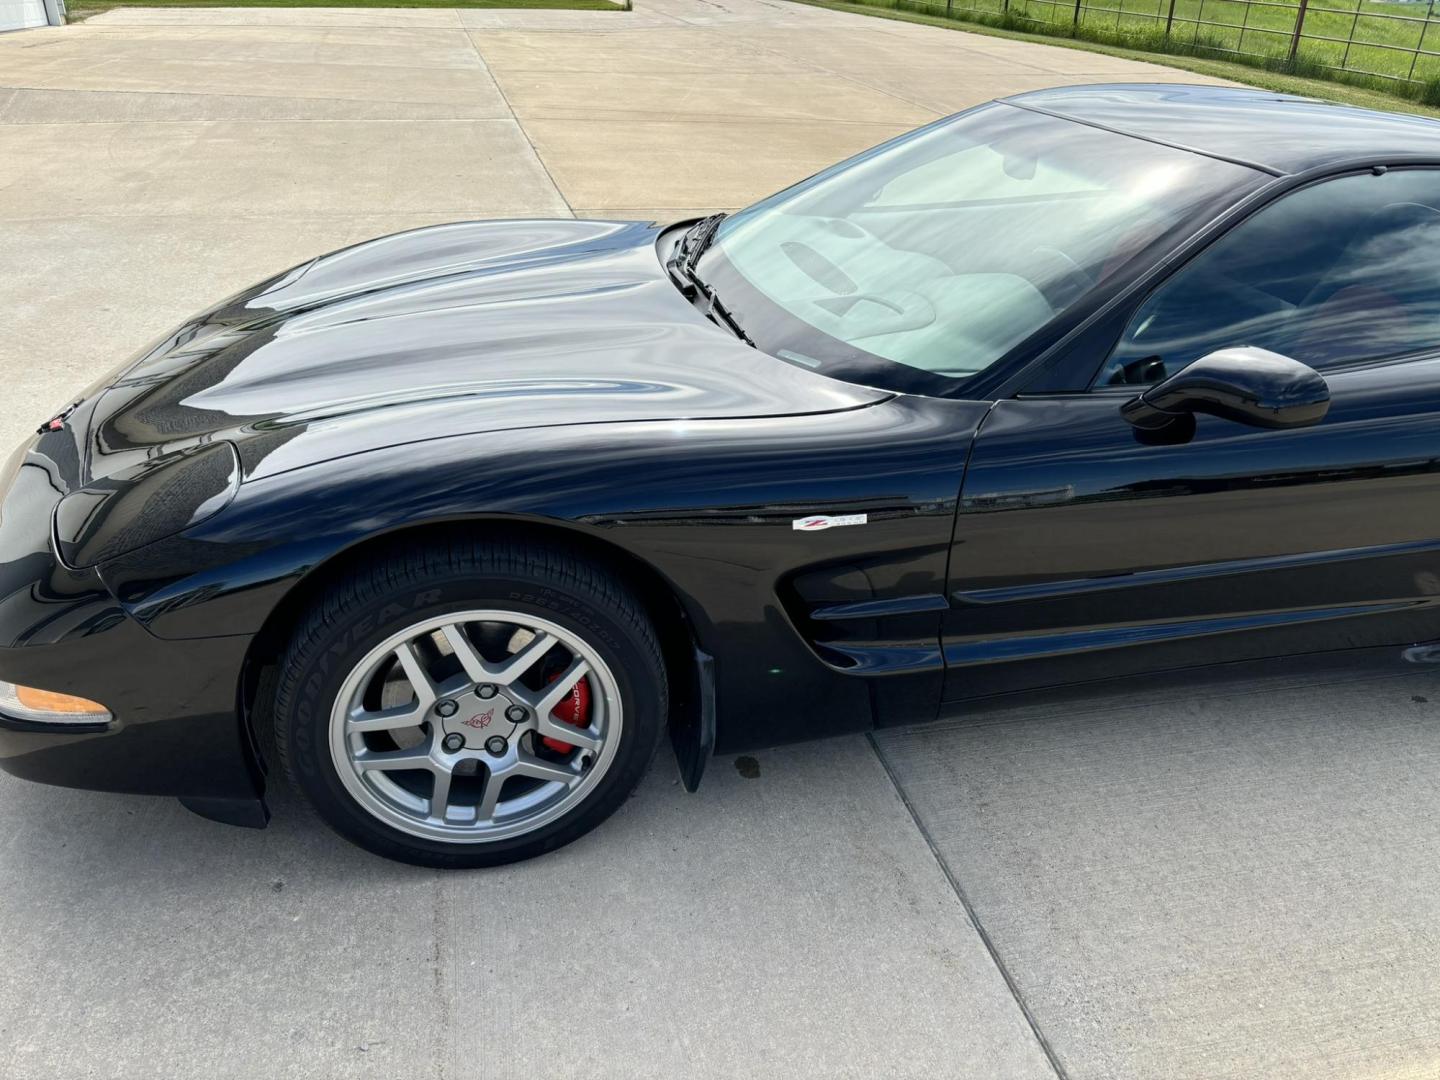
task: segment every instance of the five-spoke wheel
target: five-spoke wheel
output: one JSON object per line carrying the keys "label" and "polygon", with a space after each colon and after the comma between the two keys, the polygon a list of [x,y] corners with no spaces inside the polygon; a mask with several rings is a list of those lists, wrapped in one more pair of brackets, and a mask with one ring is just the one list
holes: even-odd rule
{"label": "five-spoke wheel", "polygon": [[420,621],[379,642],[351,671],[333,705],[330,744],[337,768],[358,802],[381,820],[417,835],[464,841],[499,838],[526,831],[560,815],[583,798],[608,769],[623,726],[623,708],[615,678],[599,655],[576,635],[548,620],[504,610],[471,610]]}
{"label": "five-spoke wheel", "polygon": [[277,747],[291,777],[327,822],[355,842],[388,856],[428,865],[475,866],[512,861],[558,847],[594,827],[622,803],[646,768],[666,716],[667,688],[659,645],[643,605],[619,576],[561,547],[452,542],[415,548],[389,547],[334,581],[316,596],[281,664],[274,709]]}

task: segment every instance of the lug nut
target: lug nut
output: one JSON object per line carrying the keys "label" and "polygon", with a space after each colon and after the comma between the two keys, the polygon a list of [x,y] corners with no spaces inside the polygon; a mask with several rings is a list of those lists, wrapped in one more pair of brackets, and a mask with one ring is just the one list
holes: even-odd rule
{"label": "lug nut", "polygon": [[445,736],[442,742],[442,746],[448,752],[456,752],[465,747],[465,740],[464,736],[458,733],[452,733]]}
{"label": "lug nut", "polygon": [[489,738],[486,742],[486,749],[492,756],[503,756],[507,748],[507,741],[504,737],[496,735]]}
{"label": "lug nut", "polygon": [[458,706],[453,700],[443,700],[437,704],[435,708],[438,715],[442,717],[452,717],[458,710]]}
{"label": "lug nut", "polygon": [[477,687],[476,693],[479,698],[488,700],[496,695],[497,689],[493,684],[482,684]]}
{"label": "lug nut", "polygon": [[507,719],[514,723],[519,723],[525,720],[527,716],[527,712],[524,707],[517,705],[513,705],[507,708],[505,715]]}

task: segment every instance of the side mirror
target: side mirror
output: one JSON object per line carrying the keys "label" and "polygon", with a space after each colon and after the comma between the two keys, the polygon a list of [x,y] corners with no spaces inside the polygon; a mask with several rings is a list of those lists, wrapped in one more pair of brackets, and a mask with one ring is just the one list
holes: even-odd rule
{"label": "side mirror", "polygon": [[1219,350],[1202,357],[1174,375],[1142,392],[1121,407],[1121,414],[1130,424],[1143,431],[1159,431],[1196,413],[1206,413],[1244,424],[1265,428],[1284,429],[1313,425],[1325,417],[1331,399],[1326,381],[1317,371],[1294,359],[1256,347],[1239,347]]}

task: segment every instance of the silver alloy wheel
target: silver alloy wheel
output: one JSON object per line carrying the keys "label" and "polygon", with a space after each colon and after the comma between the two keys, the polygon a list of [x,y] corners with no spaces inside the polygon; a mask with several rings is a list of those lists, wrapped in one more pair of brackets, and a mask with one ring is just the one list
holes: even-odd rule
{"label": "silver alloy wheel", "polygon": [[[329,724],[331,756],[345,788],[369,814],[410,835],[457,843],[490,842],[524,835],[557,819],[579,804],[607,773],[619,745],[624,716],[617,682],[603,659],[582,638],[548,620],[511,611],[473,609],[419,622],[377,644],[348,674],[334,702]],[[579,699],[581,682],[588,695],[588,724],[582,728],[552,715],[568,698]],[[541,741],[547,737],[573,748],[563,753]]]}

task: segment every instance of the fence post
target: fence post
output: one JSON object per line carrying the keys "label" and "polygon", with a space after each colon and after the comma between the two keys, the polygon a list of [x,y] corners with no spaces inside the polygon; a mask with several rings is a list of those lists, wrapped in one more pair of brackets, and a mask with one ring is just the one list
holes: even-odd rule
{"label": "fence post", "polygon": [[1077,28],[1080,20],[1082,0],[1076,0],[1075,4],[1072,28]]}
{"label": "fence post", "polygon": [[1174,17],[1176,4],[1176,0],[1170,0],[1164,35],[1167,40],[1170,38]]}
{"label": "fence post", "polygon": [[1289,53],[1289,60],[1293,64],[1298,54],[1298,50],[1301,40],[1304,22],[1308,8],[1308,0],[1299,0],[1299,4],[1294,32]]}
{"label": "fence post", "polygon": [[948,18],[952,16],[953,0],[946,0],[946,17]]}
{"label": "fence post", "polygon": [[1360,12],[1360,8],[1362,0],[1356,0],[1356,4],[1354,17],[1352,21],[1352,25],[1340,66],[1341,70],[1345,70],[1348,66],[1348,56],[1354,43],[1355,35],[1358,25],[1358,20]]}

